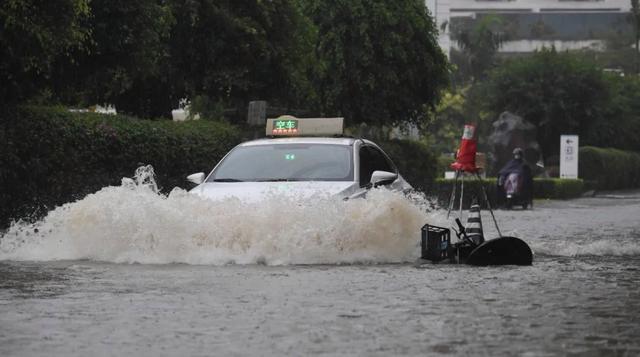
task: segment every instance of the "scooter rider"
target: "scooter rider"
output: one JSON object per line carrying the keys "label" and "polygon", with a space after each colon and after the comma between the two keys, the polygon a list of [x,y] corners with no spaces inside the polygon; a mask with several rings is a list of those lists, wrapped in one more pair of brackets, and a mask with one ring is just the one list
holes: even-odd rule
{"label": "scooter rider", "polygon": [[[518,196],[516,201],[521,201],[524,208],[532,202],[533,194],[533,179],[531,169],[527,164],[523,156],[523,151],[520,147],[513,150],[513,159],[508,162],[498,173],[498,191],[501,199],[505,200],[507,194]],[[514,202],[507,202],[507,205],[509,205]]]}

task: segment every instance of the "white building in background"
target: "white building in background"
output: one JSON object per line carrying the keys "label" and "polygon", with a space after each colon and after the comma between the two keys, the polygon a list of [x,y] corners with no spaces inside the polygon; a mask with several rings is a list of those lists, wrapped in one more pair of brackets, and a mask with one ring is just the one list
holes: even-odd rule
{"label": "white building in background", "polygon": [[427,7],[435,18],[440,33],[439,42],[445,53],[449,54],[451,49],[456,47],[455,41],[451,38],[451,28],[479,18],[484,15],[495,14],[506,19],[512,26],[512,39],[503,43],[500,52],[511,53],[531,52],[542,47],[555,46],[558,50],[589,49],[601,50],[605,46],[602,37],[628,27],[629,25],[625,18],[631,7],[630,0],[425,0]]}

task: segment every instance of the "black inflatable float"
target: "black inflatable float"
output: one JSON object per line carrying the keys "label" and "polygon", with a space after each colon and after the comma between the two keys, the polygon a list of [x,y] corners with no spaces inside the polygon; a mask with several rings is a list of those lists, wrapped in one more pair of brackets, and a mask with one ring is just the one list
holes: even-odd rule
{"label": "black inflatable float", "polygon": [[[450,229],[426,224],[422,229],[421,252],[421,258],[435,262],[446,261],[459,264],[468,264],[478,266],[501,265],[531,265],[533,260],[533,255],[529,246],[521,239],[514,237],[504,236],[486,241],[479,245],[475,243],[467,238],[463,228],[457,233],[462,239],[460,242],[452,244],[450,237]],[[459,220],[456,220],[460,226]]]}
{"label": "black inflatable float", "polygon": [[500,265],[531,265],[533,260],[533,255],[529,246],[522,240],[515,237],[504,236],[498,238],[492,239],[485,242],[473,249],[466,259],[466,263],[477,266]]}

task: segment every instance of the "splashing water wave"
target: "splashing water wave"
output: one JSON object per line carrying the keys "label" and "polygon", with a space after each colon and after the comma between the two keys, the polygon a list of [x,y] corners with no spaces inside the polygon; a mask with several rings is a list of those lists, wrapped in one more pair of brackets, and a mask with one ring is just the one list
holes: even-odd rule
{"label": "splashing water wave", "polygon": [[[413,262],[419,255],[420,227],[425,223],[446,227],[451,224],[444,211],[431,210],[431,202],[423,197],[408,198],[401,194],[382,189],[370,191],[367,198],[347,201],[320,196],[302,200],[273,194],[262,202],[250,203],[231,198],[220,201],[212,201],[176,188],[168,195],[159,194],[150,166],[137,169],[134,179],[123,178],[121,186],[106,187],[80,200],[54,209],[42,220],[33,224],[16,222],[0,238],[0,260],[17,260],[40,261],[85,259],[119,263],[148,263],[159,264],[176,263],[220,265],[229,264],[266,264],[270,265]],[[520,237],[529,243],[536,254],[551,256],[640,256],[639,231],[634,219],[623,216],[633,214],[621,209],[615,216],[622,220],[616,229],[607,228],[606,221],[594,223],[594,231],[585,230],[582,221],[569,226],[561,214],[555,223],[556,213],[569,211],[553,211],[550,220],[543,209],[529,212],[529,219],[517,216],[503,217],[522,227],[506,234]],[[485,231],[489,238],[496,236],[487,220]],[[534,222],[537,214],[548,223],[542,226]]]}
{"label": "splashing water wave", "polygon": [[537,254],[551,256],[581,257],[586,256],[640,256],[640,244],[638,241],[639,234],[635,233],[635,237],[630,237],[622,235],[612,238],[603,238],[588,240],[578,240],[576,241],[562,240],[548,241],[550,240],[534,241],[530,241],[532,250]]}
{"label": "splashing water wave", "polygon": [[61,206],[52,211],[41,221],[34,224],[14,223],[0,239],[0,260],[34,260],[38,261],[86,259],[120,263],[133,263],[244,264],[263,263],[268,265],[371,262],[379,263],[412,261],[417,259],[420,228],[427,220],[438,220],[438,214],[428,214],[420,204],[410,201],[401,194],[383,190],[373,190],[366,199],[345,201],[323,197],[303,201],[274,195],[259,203],[245,203],[233,198],[213,202],[177,188],[167,195],[158,194],[151,167],[138,169],[134,179],[124,178],[121,186],[105,188],[78,201]]}

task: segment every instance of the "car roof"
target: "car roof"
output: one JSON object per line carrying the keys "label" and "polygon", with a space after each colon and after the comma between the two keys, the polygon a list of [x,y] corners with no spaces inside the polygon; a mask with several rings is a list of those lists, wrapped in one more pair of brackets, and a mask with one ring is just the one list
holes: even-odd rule
{"label": "car roof", "polygon": [[[285,144],[326,144],[350,146],[357,140],[359,139],[343,137],[281,137],[279,138],[267,138],[248,141],[241,144],[238,146],[258,146],[262,145]],[[363,141],[370,143],[367,139]]]}

